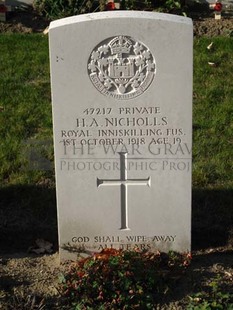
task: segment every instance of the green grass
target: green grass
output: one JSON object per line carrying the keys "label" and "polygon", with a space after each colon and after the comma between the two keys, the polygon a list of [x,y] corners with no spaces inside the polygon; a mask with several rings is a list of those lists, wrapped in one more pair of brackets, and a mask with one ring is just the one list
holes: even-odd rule
{"label": "green grass", "polygon": [[1,162],[0,171],[0,179],[1,185],[20,184],[30,184],[39,180],[46,172],[38,171],[30,171],[22,167],[27,163],[27,158],[29,151],[25,150],[29,147],[28,143],[29,139],[41,140],[53,137],[52,136],[51,103],[50,90],[49,62],[48,49],[48,38],[41,35],[25,35],[14,34],[10,35],[0,35],[0,42],[1,49],[0,58],[0,105],[1,109],[0,116],[0,158]]}
{"label": "green grass", "polygon": [[[233,164],[233,96],[233,38],[226,38],[202,39],[204,38],[195,40],[194,49],[194,86],[193,119],[194,128],[193,137],[193,183],[195,187],[222,188],[232,188],[233,182],[233,176],[232,172]],[[213,41],[212,49],[208,50],[207,46]],[[217,66],[210,66],[207,62],[213,62]]]}
{"label": "green grass", "polygon": [[[1,51],[0,56],[0,105],[1,109],[0,116],[0,185],[5,186],[16,184],[33,184],[46,177],[52,177],[54,172],[25,169],[30,148],[28,141],[38,141],[52,139],[52,127],[48,43],[48,37],[40,35],[7,34],[0,36]],[[232,166],[233,150],[233,66],[233,38],[227,38],[202,38],[194,40],[194,73],[193,132],[193,184],[195,188],[217,188],[231,189],[233,184]],[[44,150],[44,156],[49,160],[53,161],[52,149],[50,147]],[[212,40],[214,42],[211,50],[206,49]],[[214,62],[217,66],[210,66],[207,62]]]}

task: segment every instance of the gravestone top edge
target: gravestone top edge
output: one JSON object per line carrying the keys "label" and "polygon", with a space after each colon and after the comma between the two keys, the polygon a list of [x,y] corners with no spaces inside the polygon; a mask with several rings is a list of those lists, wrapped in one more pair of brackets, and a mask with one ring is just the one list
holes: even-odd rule
{"label": "gravestone top edge", "polygon": [[50,23],[49,30],[53,29],[54,28],[65,26],[72,24],[90,21],[122,18],[132,18],[154,20],[162,21],[166,21],[178,23],[183,23],[192,26],[192,19],[187,17],[177,15],[161,13],[156,12],[136,11],[115,11],[111,12],[107,11],[108,12],[98,12],[73,16],[53,21]]}

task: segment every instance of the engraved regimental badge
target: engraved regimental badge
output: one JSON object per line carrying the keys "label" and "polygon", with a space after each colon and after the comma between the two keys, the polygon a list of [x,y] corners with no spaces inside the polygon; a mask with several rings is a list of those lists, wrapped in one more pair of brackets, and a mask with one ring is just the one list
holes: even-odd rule
{"label": "engraved regimental badge", "polygon": [[88,74],[94,86],[103,94],[110,97],[118,99],[130,99],[140,95],[150,86],[156,72],[156,65],[154,57],[148,48],[143,44],[134,40],[134,39],[128,36],[119,35],[105,40],[95,47],[91,54],[88,63]]}

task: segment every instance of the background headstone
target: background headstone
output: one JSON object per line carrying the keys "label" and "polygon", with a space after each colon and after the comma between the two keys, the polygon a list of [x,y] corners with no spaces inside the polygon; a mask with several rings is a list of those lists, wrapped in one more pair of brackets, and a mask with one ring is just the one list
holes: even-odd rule
{"label": "background headstone", "polygon": [[50,51],[55,151],[59,237],[61,259],[74,258],[77,252],[88,252],[99,251],[106,247],[129,249],[136,247],[142,249],[168,251],[173,250],[182,252],[190,250],[191,228],[191,154],[192,120],[192,23],[190,19],[178,16],[147,12],[119,11],[81,15],[52,22],[50,26]]}

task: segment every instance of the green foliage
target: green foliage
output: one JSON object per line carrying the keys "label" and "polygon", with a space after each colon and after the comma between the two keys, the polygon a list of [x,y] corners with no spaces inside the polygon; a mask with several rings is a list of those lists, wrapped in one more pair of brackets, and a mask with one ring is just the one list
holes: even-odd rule
{"label": "green foliage", "polygon": [[121,9],[124,10],[151,10],[153,8],[153,4],[151,3],[154,1],[146,0],[141,1],[139,0],[125,0],[121,1]]}
{"label": "green foliage", "polygon": [[157,10],[161,12],[176,14],[181,15],[186,15],[187,7],[184,0],[167,0],[165,1],[155,1]]}
{"label": "green foliage", "polygon": [[132,251],[126,251],[111,249],[105,249],[100,253],[88,258],[82,259],[71,265],[69,271],[62,279],[62,289],[63,293],[75,309],[132,309],[133,307],[141,309],[152,309],[155,304],[165,295],[169,292],[190,262],[190,254],[183,255],[172,252],[168,254],[162,253],[157,253],[141,252],[136,250]]}
{"label": "green foliage", "polygon": [[181,1],[177,0],[168,0],[166,1],[165,2],[165,8],[167,8],[169,10],[177,9],[181,9],[182,5],[181,6]]}
{"label": "green foliage", "polygon": [[93,0],[95,1],[87,0],[34,0],[34,7],[38,12],[39,13],[45,15],[48,19],[52,20],[66,17],[80,14],[93,12],[98,11],[102,11],[105,7],[105,0]]}
{"label": "green foliage", "polygon": [[233,308],[233,293],[228,293],[230,292],[225,293],[221,288],[220,283],[220,277],[218,277],[209,283],[209,291],[207,292],[201,292],[194,295],[190,297],[190,302],[187,308],[187,310],[210,310],[214,309],[219,310],[232,310]]}
{"label": "green foliage", "polygon": [[[52,20],[66,17],[86,13],[90,13],[98,11],[102,11],[106,9],[106,0],[93,0],[95,1],[87,0],[34,0],[34,7],[39,14],[45,15],[48,19]],[[146,0],[141,1],[139,0],[122,0],[120,3],[120,10],[149,10],[151,11],[155,9],[164,12],[168,12],[178,14],[182,14],[186,8],[184,4],[186,2],[183,0],[168,0],[164,1]]]}

